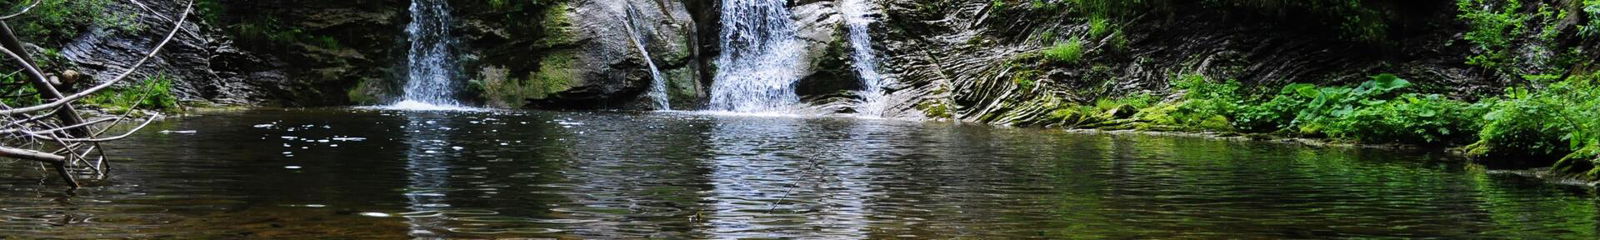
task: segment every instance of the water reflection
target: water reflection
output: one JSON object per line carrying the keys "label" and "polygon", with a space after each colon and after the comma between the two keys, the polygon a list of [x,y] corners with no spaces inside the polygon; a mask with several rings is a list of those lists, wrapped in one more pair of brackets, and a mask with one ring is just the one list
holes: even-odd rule
{"label": "water reflection", "polygon": [[451,122],[462,117],[449,117],[447,112],[399,112],[406,120],[406,124],[400,126],[406,134],[405,143],[407,144],[405,169],[408,174],[407,179],[408,184],[404,194],[407,200],[408,208],[411,212],[403,214],[412,228],[408,233],[414,237],[438,237],[440,232],[446,232],[442,225],[447,220],[441,210],[447,210],[451,205],[447,202],[451,171],[449,161],[455,157],[449,156],[450,140],[448,133],[452,132]]}
{"label": "water reflection", "polygon": [[142,134],[109,151],[126,159],[110,181],[96,183],[71,196],[61,193],[52,180],[28,164],[0,164],[0,185],[14,194],[0,196],[0,235],[24,237],[139,238],[313,238],[335,236],[362,238],[791,238],[808,239],[923,238],[1473,238],[1596,239],[1597,204],[1591,190],[1549,185],[1523,178],[1494,174],[1435,155],[1366,150],[1326,149],[1177,137],[1085,134],[953,124],[849,119],[703,115],[676,113],[413,112],[361,110],[266,110],[196,117],[159,126],[153,130],[198,130],[195,135]]}

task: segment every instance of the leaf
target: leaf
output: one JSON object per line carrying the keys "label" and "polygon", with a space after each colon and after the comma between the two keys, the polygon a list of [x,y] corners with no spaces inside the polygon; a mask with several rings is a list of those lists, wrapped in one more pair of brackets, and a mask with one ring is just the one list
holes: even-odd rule
{"label": "leaf", "polygon": [[1437,112],[1432,110],[1422,110],[1418,112],[1417,116],[1422,117],[1432,117],[1437,116]]}
{"label": "leaf", "polygon": [[1386,73],[1373,76],[1371,81],[1365,83],[1360,87],[1364,89],[1363,93],[1370,94],[1383,94],[1398,89],[1410,86],[1410,82],[1395,75]]}
{"label": "leaf", "polygon": [[1316,85],[1312,84],[1300,83],[1292,84],[1285,86],[1283,93],[1290,93],[1290,92],[1299,94],[1301,96],[1309,98],[1314,98],[1321,94],[1319,90],[1318,90]]}

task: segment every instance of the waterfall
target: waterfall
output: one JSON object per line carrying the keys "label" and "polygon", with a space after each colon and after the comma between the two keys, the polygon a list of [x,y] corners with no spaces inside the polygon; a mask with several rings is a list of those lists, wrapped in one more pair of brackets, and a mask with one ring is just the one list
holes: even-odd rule
{"label": "waterfall", "polygon": [[872,48],[872,40],[869,34],[869,26],[874,20],[868,17],[872,10],[872,6],[865,0],[841,0],[839,7],[847,27],[848,41],[852,47],[853,68],[857,72],[864,87],[859,93],[862,98],[855,108],[858,114],[877,117],[885,115],[889,102],[885,98],[884,86],[890,83],[878,71],[878,61]]}
{"label": "waterfall", "polygon": [[662,75],[650,55],[646,47],[644,36],[640,31],[640,26],[635,21],[637,11],[631,3],[627,7],[624,25],[634,44],[642,55],[649,69],[652,79],[651,85],[647,95],[653,102],[656,110],[671,110],[667,92],[666,80]]}
{"label": "waterfall", "polygon": [[784,0],[723,0],[721,11],[720,55],[716,60],[717,70],[711,89],[710,110],[742,112],[775,112],[788,111],[798,105],[799,98],[794,89],[795,82],[799,79],[799,69],[803,66],[804,44],[796,35],[793,20]]}
{"label": "waterfall", "polygon": [[454,41],[449,37],[451,20],[449,9],[444,0],[413,0],[410,9],[412,20],[407,27],[410,44],[408,56],[408,79],[404,87],[403,99],[391,107],[406,109],[457,109],[460,104],[454,98],[456,84],[452,81],[458,68],[450,48]]}

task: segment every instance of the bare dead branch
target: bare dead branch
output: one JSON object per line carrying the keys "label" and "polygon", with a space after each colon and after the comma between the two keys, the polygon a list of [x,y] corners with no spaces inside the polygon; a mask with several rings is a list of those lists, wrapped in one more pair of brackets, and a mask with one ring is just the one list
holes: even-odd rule
{"label": "bare dead branch", "polygon": [[33,131],[29,131],[21,129],[0,129],[0,134],[8,134],[22,132],[24,131],[40,135],[72,129],[81,128],[118,119],[116,118],[109,117],[88,121],[73,125],[54,128],[50,129]]}
{"label": "bare dead branch", "polygon": [[13,158],[17,159],[30,160],[54,164],[62,163],[66,161],[66,157],[34,150],[15,148],[0,146],[0,157]]}
{"label": "bare dead branch", "polygon": [[29,132],[22,132],[32,137],[45,140],[71,142],[105,142],[119,140],[130,136],[153,122],[160,117],[160,115],[156,115],[149,118],[139,125],[123,133],[123,134],[111,137],[99,138],[58,138],[36,134]]}
{"label": "bare dead branch", "polygon": [[[105,82],[90,88],[68,96],[64,96],[49,103],[25,107],[4,110],[0,110],[0,115],[4,115],[28,112],[32,112],[59,107],[88,96],[105,89],[109,88],[129,76],[150,59],[160,52],[163,47],[173,39],[182,28],[182,24],[186,21],[188,16],[193,10],[193,0],[189,0],[184,11],[165,38],[161,41],[149,52],[142,58],[129,67],[126,71]],[[17,59],[23,59],[21,56],[6,49],[5,53]],[[30,74],[43,77],[36,69],[29,69]]]}
{"label": "bare dead branch", "polygon": [[3,16],[0,16],[0,20],[4,20],[19,16],[28,12],[32,9],[40,4],[44,0],[34,0],[33,3],[15,13]]}

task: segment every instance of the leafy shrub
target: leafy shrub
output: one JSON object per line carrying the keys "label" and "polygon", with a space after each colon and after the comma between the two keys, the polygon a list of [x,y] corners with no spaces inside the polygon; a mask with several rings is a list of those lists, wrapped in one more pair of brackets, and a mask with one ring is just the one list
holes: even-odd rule
{"label": "leafy shrub", "polygon": [[113,113],[120,113],[135,109],[162,110],[174,110],[179,106],[177,98],[172,91],[172,81],[170,77],[165,75],[157,75],[138,82],[132,86],[114,88],[102,91],[88,97],[83,100],[85,104],[99,107]]}
{"label": "leafy shrub", "polygon": [[1103,37],[1110,33],[1114,30],[1112,25],[1109,19],[1102,17],[1091,17],[1088,22],[1090,27],[1088,33],[1091,38],[1098,38]]}
{"label": "leafy shrub", "polygon": [[1489,103],[1472,104],[1447,99],[1437,94],[1420,95],[1416,94],[1407,94],[1398,98],[1355,109],[1343,117],[1328,123],[1323,131],[1334,138],[1352,140],[1369,143],[1437,144],[1446,145],[1463,144],[1473,142],[1482,123],[1477,119],[1487,111]]}
{"label": "leafy shrub", "polygon": [[1331,138],[1369,143],[1457,144],[1473,141],[1481,122],[1477,119],[1489,110],[1490,103],[1472,104],[1448,99],[1440,95],[1396,94],[1399,90],[1411,85],[1409,81],[1390,74],[1381,74],[1356,87],[1320,87],[1309,84],[1291,84],[1266,100],[1253,100],[1243,94],[1237,81],[1213,82],[1200,75],[1184,75],[1172,84],[1174,88],[1185,92],[1180,101],[1156,104],[1140,111],[1136,118],[1154,125],[1190,129],[1217,130],[1247,132],[1268,132],[1291,129],[1308,136],[1326,136]]}
{"label": "leafy shrub", "polygon": [[1083,41],[1079,38],[1073,38],[1065,42],[1059,42],[1053,46],[1044,50],[1043,51],[1043,56],[1049,61],[1057,63],[1074,63],[1081,59],[1084,53]]}
{"label": "leafy shrub", "polygon": [[576,57],[573,52],[567,51],[551,52],[539,62],[540,66],[539,71],[529,74],[526,79],[518,78],[512,78],[507,69],[492,67],[486,67],[481,70],[482,78],[469,81],[468,87],[486,100],[489,105],[500,107],[521,107],[528,99],[542,99],[570,88],[571,83],[575,77],[573,72],[576,62]]}
{"label": "leafy shrub", "polygon": [[1171,12],[1193,10],[1173,6],[1190,2],[1197,2],[1200,7],[1252,13],[1283,19],[1311,23],[1315,26],[1327,26],[1347,40],[1370,42],[1381,42],[1387,36],[1389,27],[1388,21],[1397,17],[1396,11],[1387,4],[1374,4],[1370,1],[1334,0],[1219,0],[1185,1],[1117,0],[1067,0],[1073,6],[1072,10],[1091,19],[1124,19],[1131,16],[1153,12]]}
{"label": "leafy shrub", "polygon": [[1590,37],[1600,37],[1600,0],[1586,0],[1582,3],[1584,4],[1583,12],[1588,15],[1587,19],[1589,20],[1587,23],[1579,27],[1579,31],[1580,35]]}
{"label": "leafy shrub", "polygon": [[7,14],[16,12],[37,2],[38,4],[27,13],[7,21],[12,23],[16,34],[25,41],[39,41],[55,43],[60,43],[69,40],[90,27],[96,25],[131,30],[140,27],[132,20],[135,16],[123,14],[115,14],[107,9],[108,5],[115,0],[0,0],[0,6],[8,6],[3,9]]}
{"label": "leafy shrub", "polygon": [[1470,23],[1470,29],[1465,35],[1465,39],[1473,43],[1475,48],[1481,52],[1476,55],[1470,56],[1467,63],[1496,70],[1504,68],[1514,60],[1510,50],[1513,37],[1528,31],[1524,24],[1527,17],[1517,12],[1523,7],[1519,0],[1458,0],[1457,5],[1460,12],[1457,17]]}
{"label": "leafy shrub", "polygon": [[9,106],[21,106],[39,104],[43,102],[38,93],[37,89],[23,79],[22,73],[20,72],[0,73],[0,87],[4,87],[0,92],[0,101]]}
{"label": "leafy shrub", "polygon": [[1315,87],[1308,84],[1295,84],[1284,88],[1279,94],[1274,96],[1268,101],[1258,104],[1241,106],[1234,118],[1233,126],[1237,131],[1254,133],[1271,132],[1289,128],[1298,114],[1310,100],[1295,91],[1306,86]]}
{"label": "leafy shrub", "polygon": [[1193,74],[1180,76],[1178,80],[1173,83],[1173,89],[1185,91],[1182,100],[1175,102],[1157,104],[1147,109],[1140,111],[1136,118],[1158,126],[1178,127],[1185,129],[1217,130],[1222,131],[1232,130],[1229,118],[1235,113],[1241,104],[1241,98],[1238,92],[1240,84],[1236,81],[1213,82],[1203,75]]}
{"label": "leafy shrub", "polygon": [[1580,149],[1591,148],[1600,144],[1600,132],[1595,132],[1600,126],[1600,88],[1595,82],[1600,74],[1573,77],[1561,82],[1554,83],[1541,90],[1535,91],[1528,88],[1514,88],[1507,91],[1507,100],[1496,105],[1484,118],[1486,123],[1479,134],[1479,141],[1468,148],[1471,154],[1482,156],[1488,155],[1509,156],[1525,155],[1540,156],[1558,156],[1568,154]]}
{"label": "leafy shrub", "polygon": [[1310,99],[1294,119],[1292,125],[1297,126],[1302,134],[1314,135],[1321,132],[1334,123],[1348,116],[1360,107],[1369,107],[1385,102],[1374,98],[1411,85],[1409,81],[1397,77],[1391,74],[1381,74],[1355,88],[1341,87],[1317,87],[1313,85],[1305,84],[1291,85],[1292,91],[1301,96]]}

